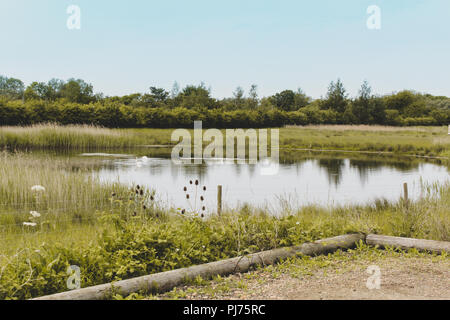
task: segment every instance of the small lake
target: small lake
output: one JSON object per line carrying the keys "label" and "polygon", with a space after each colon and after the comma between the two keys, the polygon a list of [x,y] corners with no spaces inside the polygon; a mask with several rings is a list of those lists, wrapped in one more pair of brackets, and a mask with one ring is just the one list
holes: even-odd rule
{"label": "small lake", "polygon": [[[239,163],[235,160],[213,161],[205,161],[201,164],[176,164],[171,161],[169,151],[158,150],[144,154],[132,155],[109,154],[111,155],[87,154],[83,156],[104,157],[97,172],[102,181],[118,181],[127,185],[137,184],[156,190],[158,199],[168,206],[179,208],[200,208],[200,200],[194,201],[204,194],[207,211],[215,211],[217,204],[217,185],[223,185],[223,199],[224,207],[233,208],[246,204],[276,212],[282,209],[292,209],[311,204],[326,206],[360,204],[370,203],[377,199],[396,201],[401,197],[404,182],[408,183],[410,199],[417,199],[424,195],[421,185],[450,182],[448,166],[439,163],[419,160],[415,158],[394,158],[389,156],[367,155],[314,153],[301,152],[280,154],[280,162],[277,173],[272,175],[263,174],[267,163],[259,162],[255,164]],[[200,180],[195,198],[195,183],[190,186],[189,181]],[[183,187],[187,187],[191,198],[187,200]],[[206,191],[201,190],[206,185]]]}

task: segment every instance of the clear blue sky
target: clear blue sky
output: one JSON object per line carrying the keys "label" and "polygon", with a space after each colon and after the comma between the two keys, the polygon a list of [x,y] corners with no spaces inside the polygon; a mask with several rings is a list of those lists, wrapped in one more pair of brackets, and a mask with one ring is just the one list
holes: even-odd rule
{"label": "clear blue sky", "polygon": [[[368,80],[376,93],[382,94],[405,89],[450,96],[450,0],[319,0],[315,1],[285,0],[175,0],[155,1],[133,0],[123,1],[115,0],[0,0],[0,74],[21,79],[27,84],[34,80],[46,81],[52,78],[81,78],[93,84],[96,91],[111,95],[148,91],[148,86],[160,86],[169,90],[176,79],[181,86],[203,82],[212,87],[212,94],[217,97],[230,96],[237,86],[241,86],[247,91],[252,83],[258,84],[260,96],[267,96],[285,88],[294,89],[301,87],[309,96],[318,97],[325,94],[328,83],[340,76],[351,95],[355,95],[364,78]],[[70,30],[66,27],[67,7],[73,3],[81,8],[81,30]],[[366,27],[367,7],[374,4],[381,8],[381,30],[370,30]]]}

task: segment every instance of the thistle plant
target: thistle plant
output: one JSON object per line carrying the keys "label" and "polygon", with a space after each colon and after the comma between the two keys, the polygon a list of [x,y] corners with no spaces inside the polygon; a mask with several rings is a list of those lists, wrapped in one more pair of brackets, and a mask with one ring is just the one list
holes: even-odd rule
{"label": "thistle plant", "polygon": [[179,213],[184,216],[191,217],[199,217],[204,218],[206,211],[206,198],[205,194],[207,189],[206,186],[200,186],[199,180],[198,179],[194,180],[190,180],[188,184],[182,188],[185,196],[187,206],[184,208],[179,208]]}
{"label": "thistle plant", "polygon": [[119,208],[119,212],[124,212],[127,217],[138,217],[153,216],[158,217],[159,215],[156,209],[155,191],[151,191],[140,185],[131,187],[127,198],[117,196],[117,195],[114,191],[111,195],[111,211],[115,211]]}

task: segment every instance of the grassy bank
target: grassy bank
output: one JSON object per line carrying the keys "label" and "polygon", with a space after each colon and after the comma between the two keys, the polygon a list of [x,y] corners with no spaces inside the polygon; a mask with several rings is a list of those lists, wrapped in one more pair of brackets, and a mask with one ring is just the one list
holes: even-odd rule
{"label": "grassy bank", "polygon": [[[450,138],[447,134],[447,127],[409,127],[405,128],[378,126],[329,126],[322,126],[286,127],[280,129],[280,147],[293,149],[300,148],[318,150],[326,149],[356,151],[383,152],[427,156],[435,156],[450,157]],[[174,144],[171,140],[172,129],[109,129],[92,126],[74,126],[36,125],[28,127],[0,127],[0,147],[12,149],[47,149],[68,150],[81,149],[85,150],[123,148],[131,148],[144,145],[167,145]]]}
{"label": "grassy bank", "polygon": [[29,228],[15,232],[15,237],[9,232],[10,242],[2,242],[0,261],[0,298],[24,299],[66,290],[67,266],[74,265],[80,266],[82,287],[209,262],[258,251],[279,247],[293,245],[350,232],[362,232],[442,240],[450,240],[450,185],[432,187],[428,196],[406,208],[402,202],[394,203],[376,202],[372,205],[334,208],[323,208],[316,206],[301,208],[291,215],[271,216],[259,210],[247,207],[227,212],[222,215],[203,218],[169,212],[161,216],[149,215],[142,211],[132,216],[125,216],[115,209],[97,213],[95,222],[61,227],[61,229],[46,230]]}

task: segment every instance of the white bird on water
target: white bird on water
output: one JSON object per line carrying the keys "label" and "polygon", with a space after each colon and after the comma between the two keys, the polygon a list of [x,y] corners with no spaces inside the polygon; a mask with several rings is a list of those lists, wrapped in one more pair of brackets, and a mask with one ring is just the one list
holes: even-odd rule
{"label": "white bird on water", "polygon": [[45,191],[45,187],[44,187],[40,185],[35,185],[31,187],[31,190],[37,192],[43,192]]}
{"label": "white bird on water", "polygon": [[138,159],[136,156],[136,166],[138,167],[142,167],[143,164],[147,163],[150,159],[148,157],[144,156]]}

